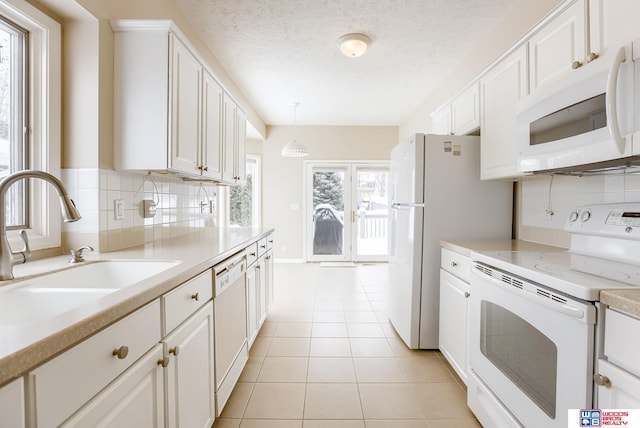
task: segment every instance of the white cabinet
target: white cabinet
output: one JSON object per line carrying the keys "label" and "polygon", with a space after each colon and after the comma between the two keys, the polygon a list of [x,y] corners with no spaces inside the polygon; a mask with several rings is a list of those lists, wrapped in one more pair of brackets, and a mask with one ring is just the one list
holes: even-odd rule
{"label": "white cabinet", "polygon": [[[160,320],[160,301],[156,300],[41,366],[28,374],[29,389],[29,410],[31,423],[41,428],[51,426],[58,426],[130,367],[149,350],[159,343],[161,337]],[[63,385],[65,394],[59,393]],[[123,396],[126,401],[132,397]]]}
{"label": "white cabinet", "polygon": [[468,374],[468,318],[470,290],[470,284],[461,278],[469,278],[470,270],[470,261],[467,257],[442,248],[442,254],[440,276],[439,336],[439,349],[466,385]]}
{"label": "white cabinet", "polygon": [[106,426],[124,428],[153,427],[162,427],[165,423],[164,417],[165,413],[164,401],[163,354],[162,346],[158,343],[156,346],[104,390],[95,397],[79,411],[61,425],[61,427],[91,427]]}
{"label": "white cabinet", "polygon": [[264,268],[265,274],[264,274],[266,283],[265,287],[266,293],[266,298],[267,314],[273,303],[275,296],[274,271],[274,259],[272,249],[264,256]]}
{"label": "white cabinet", "polygon": [[475,130],[480,127],[480,113],[479,90],[479,85],[476,80],[475,82],[458,94],[448,103],[439,108],[431,114],[432,122],[432,133],[440,135],[447,135],[451,134],[458,135],[465,135]]}
{"label": "white cabinet", "polygon": [[526,46],[522,46],[505,58],[480,79],[481,121],[481,179],[485,180],[490,179],[513,178],[524,175],[518,172],[517,163],[518,154],[516,136],[516,102],[527,95],[527,54]]}
{"label": "white cabinet", "polygon": [[574,68],[579,68],[585,63],[586,53],[588,49],[587,6],[587,0],[578,0],[555,18],[529,39],[530,75],[530,92],[532,93],[538,88],[550,82],[556,81],[572,72]]}
{"label": "white cabinet", "polygon": [[247,299],[247,336],[249,349],[253,345],[259,329],[258,324],[258,307],[259,279],[257,266],[257,262],[247,267],[246,287]]}
{"label": "white cabinet", "polygon": [[439,108],[431,114],[432,126],[431,133],[439,135],[448,135],[452,133],[451,122],[451,104],[447,103]]}
{"label": "white cabinet", "polygon": [[22,428],[25,427],[25,413],[24,390],[24,382],[23,378],[19,378],[0,388],[0,427]]}
{"label": "white cabinet", "polygon": [[597,372],[594,378],[597,388],[597,407],[609,409],[640,409],[640,345],[637,340],[629,340],[640,336],[640,320],[630,315],[605,308],[604,354],[597,360]]}
{"label": "white cabinet", "polygon": [[637,24],[637,19],[640,14],[640,3],[636,0],[589,0],[589,14],[590,32],[589,36],[591,52],[599,53],[600,57],[611,51],[640,38],[640,28]]}
{"label": "white cabinet", "polygon": [[223,157],[222,180],[227,183],[232,184],[244,184],[246,172],[246,115],[242,109],[229,97],[225,95],[223,100],[224,120],[224,130]]}
{"label": "white cabinet", "polygon": [[242,183],[245,175],[244,162],[246,139],[246,115],[218,83],[202,59],[175,25],[170,21],[119,20],[112,22],[114,37],[114,163],[117,170],[147,170],[170,171],[186,177],[222,180],[231,184]]}
{"label": "white cabinet", "polygon": [[452,132],[456,135],[465,135],[475,130],[480,127],[480,122],[479,83],[476,81],[466,89],[456,96],[451,103],[451,114]]}
{"label": "white cabinet", "polygon": [[167,368],[167,401],[168,427],[182,427],[209,428],[213,423],[215,416],[214,336],[213,304],[210,299],[209,302],[172,333],[165,338],[165,355],[168,355],[169,361]]}

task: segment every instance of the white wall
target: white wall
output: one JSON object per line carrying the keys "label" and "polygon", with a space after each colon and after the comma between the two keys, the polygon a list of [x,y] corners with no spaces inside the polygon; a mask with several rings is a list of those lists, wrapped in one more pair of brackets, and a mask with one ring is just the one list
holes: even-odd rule
{"label": "white wall", "polygon": [[[303,258],[303,177],[305,160],[389,160],[391,149],[398,143],[398,127],[298,126],[296,130],[296,140],[309,148],[310,156],[303,158],[282,158],[280,154],[282,147],[293,140],[293,127],[285,126],[268,127],[268,136],[262,148],[263,164],[263,226],[268,227],[275,227],[275,257],[282,259],[294,259],[299,260]],[[300,210],[292,210],[291,205],[299,205]],[[281,251],[284,244],[286,251]]]}

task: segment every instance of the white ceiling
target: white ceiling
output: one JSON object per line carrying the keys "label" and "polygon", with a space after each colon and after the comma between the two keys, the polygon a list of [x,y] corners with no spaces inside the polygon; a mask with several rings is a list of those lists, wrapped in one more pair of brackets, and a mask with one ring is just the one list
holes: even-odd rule
{"label": "white ceiling", "polygon": [[[294,102],[298,102],[297,123],[303,125],[398,125],[407,118],[474,47],[479,39],[503,17],[518,0],[174,0],[178,6],[266,123],[272,125],[289,125],[293,123]],[[349,58],[342,55],[336,45],[338,37],[351,32],[364,33],[374,41],[365,55],[359,58]]]}

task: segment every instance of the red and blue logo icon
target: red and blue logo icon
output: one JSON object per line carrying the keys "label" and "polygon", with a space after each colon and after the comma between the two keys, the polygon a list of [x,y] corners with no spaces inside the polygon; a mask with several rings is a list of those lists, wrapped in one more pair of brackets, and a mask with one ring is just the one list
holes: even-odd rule
{"label": "red and blue logo icon", "polygon": [[602,411],[599,409],[580,409],[580,427],[601,427],[602,421]]}

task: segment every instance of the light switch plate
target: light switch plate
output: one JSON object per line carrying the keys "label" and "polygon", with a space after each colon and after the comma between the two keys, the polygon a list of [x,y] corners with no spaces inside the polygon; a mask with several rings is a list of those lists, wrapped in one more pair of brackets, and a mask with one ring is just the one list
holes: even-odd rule
{"label": "light switch plate", "polygon": [[116,220],[120,220],[124,219],[124,203],[122,199],[115,199],[114,202],[114,219]]}

